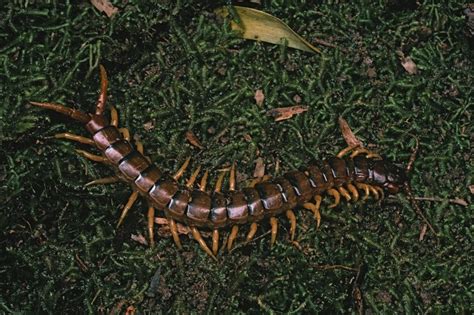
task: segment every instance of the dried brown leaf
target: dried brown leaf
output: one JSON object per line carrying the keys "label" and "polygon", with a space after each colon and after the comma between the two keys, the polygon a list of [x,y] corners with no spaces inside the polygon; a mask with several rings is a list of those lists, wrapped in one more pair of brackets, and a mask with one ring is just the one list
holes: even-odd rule
{"label": "dried brown leaf", "polygon": [[109,18],[111,17],[118,12],[118,8],[114,7],[110,1],[106,0],[90,0],[93,6],[101,12],[104,12]]}
{"label": "dried brown leaf", "polygon": [[423,241],[427,231],[428,226],[426,225],[428,224],[422,224],[420,231],[419,237],[419,241]]}
{"label": "dried brown leaf", "polygon": [[474,194],[474,185],[470,185],[469,188],[471,194]]}
{"label": "dried brown leaf", "polygon": [[143,245],[147,246],[148,244],[147,240],[145,238],[142,234],[137,234],[139,235],[132,234],[131,237],[132,240],[137,242]]}
{"label": "dried brown leaf", "polygon": [[[160,226],[158,229],[158,235],[162,237],[166,237],[171,236],[171,232],[169,226],[168,220],[165,218],[161,218],[155,217],[155,223],[159,224]],[[185,226],[180,223],[176,223],[177,227],[178,233],[179,234],[187,235],[191,233],[189,227]]]}
{"label": "dried brown leaf", "polygon": [[401,64],[406,71],[410,74],[412,75],[417,74],[417,66],[410,56],[401,58]]}
{"label": "dried brown leaf", "polygon": [[260,157],[256,159],[256,164],[255,169],[253,175],[254,178],[260,178],[264,176],[265,174],[265,166],[263,158]]}
{"label": "dried brown leaf", "polygon": [[346,120],[339,116],[338,120],[340,129],[345,141],[346,141],[347,145],[351,147],[354,146],[362,146],[362,142],[355,136],[348,124]]}
{"label": "dried brown leaf", "polygon": [[154,129],[155,128],[155,124],[154,121],[148,121],[150,122],[146,122],[143,126],[143,127],[146,131],[150,131]]}
{"label": "dried brown leaf", "polygon": [[255,100],[257,105],[260,106],[262,106],[265,98],[263,91],[259,89],[260,90],[256,90],[254,97]]}
{"label": "dried brown leaf", "polygon": [[267,115],[273,117],[275,121],[280,121],[289,119],[293,116],[307,111],[308,110],[308,106],[301,105],[297,105],[295,106],[285,107],[281,108],[277,108],[267,111]]}
{"label": "dried brown leaf", "polygon": [[187,131],[185,136],[187,141],[189,141],[191,145],[200,149],[203,149],[204,147],[199,140],[195,134],[191,131]]}

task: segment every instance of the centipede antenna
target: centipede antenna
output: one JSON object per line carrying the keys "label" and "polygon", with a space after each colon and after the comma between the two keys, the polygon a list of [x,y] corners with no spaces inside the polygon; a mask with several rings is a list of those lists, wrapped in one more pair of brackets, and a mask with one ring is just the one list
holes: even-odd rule
{"label": "centipede antenna", "polygon": [[435,236],[438,236],[437,233],[428,220],[423,213],[417,202],[413,195],[410,185],[407,182],[404,187],[409,200],[413,208],[422,221],[425,223]]}
{"label": "centipede antenna", "polygon": [[99,65],[100,71],[101,90],[98,99],[96,109],[96,115],[103,115],[105,108],[107,97],[107,90],[108,84],[107,73],[105,69],[102,65]]}
{"label": "centipede antenna", "polygon": [[417,137],[413,136],[416,142],[415,148],[414,149],[411,155],[408,164],[407,162],[406,173],[408,175],[410,173],[413,167],[414,162],[416,158],[417,153],[419,148],[419,142]]}
{"label": "centipede antenna", "polygon": [[89,115],[79,110],[72,109],[65,106],[59,104],[49,103],[36,102],[30,101],[29,103],[32,105],[51,110],[60,113],[84,124],[89,122],[91,118]]}

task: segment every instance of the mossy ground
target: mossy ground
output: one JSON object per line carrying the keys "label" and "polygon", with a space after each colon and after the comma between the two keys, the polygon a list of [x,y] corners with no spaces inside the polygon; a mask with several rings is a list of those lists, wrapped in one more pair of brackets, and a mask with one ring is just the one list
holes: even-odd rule
{"label": "mossy ground", "polygon": [[[422,208],[440,236],[436,238],[429,231],[424,241],[418,241],[420,221],[403,195],[378,203],[344,204],[334,210],[323,207],[323,223],[318,231],[309,213],[298,211],[298,249],[288,241],[286,219],[282,219],[277,245],[270,251],[268,236],[220,256],[218,264],[209,259],[194,241],[183,236],[184,251],[178,251],[170,237],[160,237],[152,250],[132,240],[130,234],[145,233],[145,202],[137,203],[122,229],[115,229],[118,214],[130,191],[124,184],[84,188],[85,182],[112,174],[110,170],[80,157],[73,151],[79,145],[50,137],[67,130],[84,135],[83,128],[64,117],[28,106],[28,100],[59,102],[91,112],[98,92],[98,63],[104,64],[110,74],[110,101],[120,111],[120,122],[144,142],[147,155],[165,170],[174,170],[189,155],[215,175],[218,168],[237,160],[241,181],[252,174],[257,155],[263,157],[271,174],[280,160],[280,172],[294,168],[311,159],[333,155],[345,145],[337,126],[337,116],[345,117],[359,138],[394,161],[406,163],[415,144],[413,134],[420,140],[420,151],[410,180],[416,195],[471,200],[468,187],[472,182],[473,55],[464,32],[463,1],[371,1],[314,3],[269,0],[264,10],[280,18],[313,44],[318,37],[337,45],[338,49],[324,47],[324,55],[314,55],[278,46],[241,40],[213,15],[210,3],[179,1],[113,1],[120,11],[112,20],[97,12],[88,1],[10,1],[0,7],[0,193],[0,312],[55,313],[110,313],[134,305],[140,312],[201,313],[277,313],[356,312],[352,293],[356,272],[344,268],[325,269],[320,266],[341,265],[365,270],[358,279],[366,311],[373,313],[469,313],[473,311],[472,256],[472,208],[441,202],[422,202]],[[268,109],[294,105],[297,97],[310,111],[278,124],[264,114]],[[420,71],[410,76],[401,66],[397,50],[412,58]],[[187,130],[192,130],[206,147],[202,150],[191,147],[184,138]],[[255,105],[253,94],[261,88],[266,98],[262,108]],[[263,224],[260,234],[269,229]]]}

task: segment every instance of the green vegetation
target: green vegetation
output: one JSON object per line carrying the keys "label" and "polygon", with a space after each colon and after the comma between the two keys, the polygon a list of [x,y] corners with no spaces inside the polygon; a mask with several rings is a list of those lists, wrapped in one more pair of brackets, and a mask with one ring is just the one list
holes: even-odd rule
{"label": "green vegetation", "polygon": [[[393,160],[405,165],[415,145],[414,134],[420,140],[420,150],[411,179],[415,195],[465,199],[471,205],[472,170],[473,54],[464,30],[463,1],[393,1],[359,1],[355,3],[332,1],[317,6],[300,1],[269,0],[263,10],[278,17],[314,45],[318,37],[340,48],[321,47],[324,55],[315,55],[283,47],[243,40],[231,32],[228,24],[217,20],[210,5],[195,1],[113,1],[120,13],[110,19],[93,8],[89,1],[10,1],[0,7],[0,297],[1,313],[110,313],[133,305],[139,312],[188,313],[273,313],[357,312],[352,294],[356,272],[350,269],[321,267],[339,265],[363,270],[357,280],[366,309],[376,313],[471,313],[473,309],[472,234],[472,208],[444,202],[421,202],[421,206],[440,236],[436,238],[428,231],[423,241],[418,241],[421,223],[404,195],[378,203],[343,204],[334,210],[323,207],[323,223],[318,231],[309,212],[298,211],[297,239],[301,249],[288,241],[288,222],[282,217],[277,245],[270,251],[268,235],[230,253],[220,254],[218,264],[209,259],[194,240],[182,235],[184,250],[178,252],[170,236],[157,236],[157,247],[150,249],[131,239],[131,234],[146,233],[146,204],[142,201],[136,205],[121,229],[114,229],[121,208],[131,190],[124,184],[84,188],[86,182],[112,174],[110,169],[79,157],[74,150],[77,144],[52,138],[55,133],[68,131],[85,135],[83,127],[57,114],[31,107],[27,100],[56,102],[91,112],[98,94],[98,63],[104,64],[110,77],[109,101],[119,109],[120,123],[143,141],[147,155],[165,170],[174,171],[189,155],[215,175],[220,167],[237,160],[241,182],[252,175],[256,158],[262,156],[271,175],[280,160],[280,172],[298,167],[311,159],[333,155],[346,145],[337,126],[337,116],[344,116],[360,139]],[[277,124],[265,114],[268,109],[294,105],[297,98],[310,107],[309,111]],[[418,73],[410,76],[401,65],[398,50],[411,57],[418,67]],[[204,150],[195,149],[184,138],[191,129],[205,146]],[[261,88],[266,96],[263,108],[256,105],[252,95]],[[259,235],[268,230],[268,224],[261,225]]]}

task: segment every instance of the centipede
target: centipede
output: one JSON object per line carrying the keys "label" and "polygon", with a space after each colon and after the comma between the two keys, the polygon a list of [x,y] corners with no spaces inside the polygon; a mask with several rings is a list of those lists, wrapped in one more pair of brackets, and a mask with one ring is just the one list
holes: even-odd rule
{"label": "centipede", "polygon": [[[236,168],[234,162],[230,168],[227,190],[223,188],[225,172],[221,172],[216,180],[214,189],[207,189],[208,174],[207,170],[202,177],[200,183],[196,183],[200,170],[199,166],[185,183],[181,183],[180,179],[188,167],[190,160],[189,157],[175,173],[167,173],[145,156],[142,143],[136,141],[132,143],[130,131],[124,128],[119,128],[118,111],[110,105],[110,116],[105,114],[107,97],[108,79],[106,69],[100,64],[100,91],[94,113],[88,113],[59,104],[53,103],[30,101],[31,105],[60,113],[84,125],[91,137],[67,133],[55,134],[56,138],[70,140],[89,146],[101,154],[80,150],[75,150],[82,156],[93,161],[109,165],[115,172],[114,176],[94,180],[86,185],[115,183],[121,181],[130,184],[132,192],[118,219],[117,228],[121,225],[128,213],[139,196],[143,197],[148,204],[147,221],[147,230],[150,246],[155,244],[154,236],[155,212],[159,211],[164,214],[174,242],[180,250],[182,246],[177,226],[178,222],[188,227],[193,237],[210,257],[216,259],[220,249],[231,251],[241,226],[249,226],[245,241],[249,242],[255,237],[258,226],[266,220],[270,222],[271,236],[270,245],[274,244],[277,238],[279,217],[285,215],[290,224],[289,235],[291,241],[295,239],[297,220],[295,214],[295,209],[306,209],[312,211],[318,228],[321,221],[321,204],[324,197],[332,198],[329,208],[337,207],[341,201],[354,202],[371,197],[380,199],[387,195],[397,194],[404,189],[410,193],[407,174],[410,167],[406,169],[361,146],[349,146],[334,156],[320,161],[313,161],[297,170],[292,170],[278,177],[254,181],[243,189],[236,189]],[[212,243],[209,247],[202,235],[203,230],[211,232]],[[220,234],[231,231],[221,243]]]}

